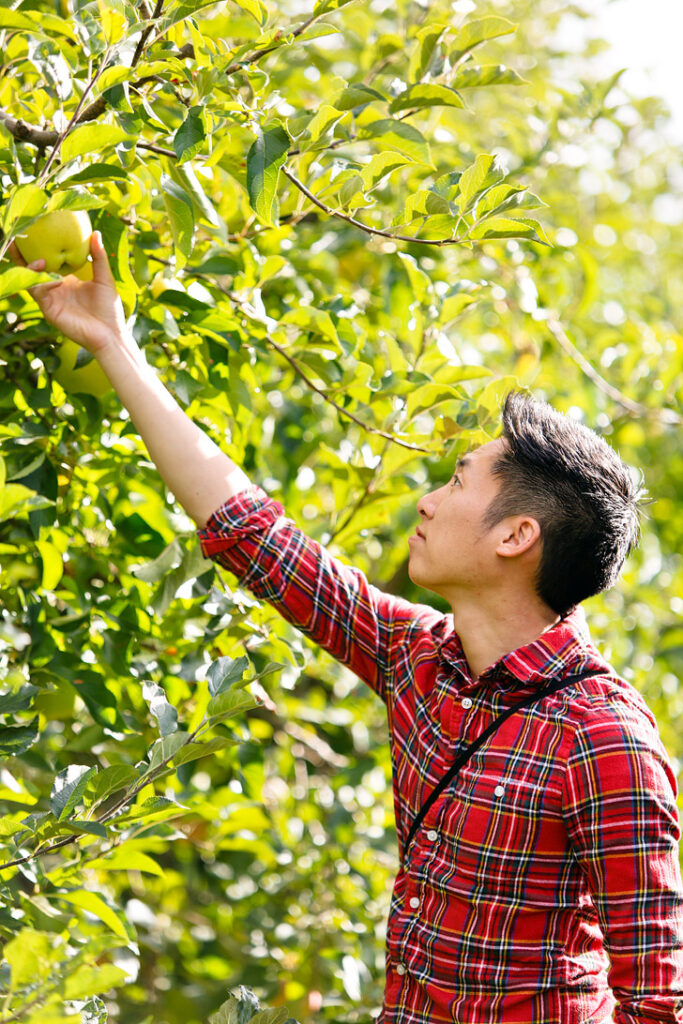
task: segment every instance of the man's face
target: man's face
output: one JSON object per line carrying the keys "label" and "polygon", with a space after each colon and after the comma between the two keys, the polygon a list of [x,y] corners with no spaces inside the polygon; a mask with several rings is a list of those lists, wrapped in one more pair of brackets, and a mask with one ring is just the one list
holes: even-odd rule
{"label": "man's face", "polygon": [[482,446],[459,460],[452,479],[441,487],[423,496],[416,505],[421,520],[415,534],[410,537],[409,575],[412,581],[448,599],[464,589],[469,590],[493,579],[500,566],[496,551],[501,531],[495,527],[487,530],[483,525],[484,514],[499,490],[499,481],[492,473],[493,464],[503,450],[504,440],[498,439]]}

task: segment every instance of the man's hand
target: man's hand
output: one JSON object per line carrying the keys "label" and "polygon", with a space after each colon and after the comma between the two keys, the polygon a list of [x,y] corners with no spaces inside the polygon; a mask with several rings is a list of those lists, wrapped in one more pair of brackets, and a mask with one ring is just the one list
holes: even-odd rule
{"label": "man's hand", "polygon": [[[107,258],[100,232],[92,232],[90,240],[90,252],[92,256],[93,279],[86,282],[70,274],[59,281],[35,286],[28,291],[38,304],[46,320],[66,336],[81,345],[94,356],[98,356],[109,346],[129,336],[123,306]],[[13,241],[8,252],[14,263],[20,266],[28,266]],[[41,258],[28,264],[29,268],[38,271],[44,269],[45,260]]]}

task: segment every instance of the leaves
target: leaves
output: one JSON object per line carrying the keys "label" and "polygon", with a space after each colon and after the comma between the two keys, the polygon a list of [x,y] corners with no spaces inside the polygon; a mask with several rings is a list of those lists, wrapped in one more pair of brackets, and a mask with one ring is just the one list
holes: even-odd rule
{"label": "leaves", "polygon": [[148,681],[143,684],[143,697],[147,702],[153,716],[158,720],[161,737],[166,736],[177,730],[177,711],[168,701],[164,689],[153,683]]}
{"label": "leaves", "polygon": [[0,758],[15,757],[29,749],[38,739],[37,716],[24,726],[0,726]]}
{"label": "leaves", "polygon": [[497,16],[487,16],[482,18],[467,21],[457,34],[456,39],[456,45],[448,52],[449,59],[453,63],[478,46],[487,41],[514,32],[517,27],[514,23],[503,17]]}
{"label": "leaves", "polygon": [[206,135],[206,115],[203,107],[198,105],[190,108],[187,113],[185,120],[176,133],[173,140],[173,148],[181,164],[193,158],[203,147]]}
{"label": "leaves", "polygon": [[209,667],[207,671],[207,678],[210,692],[212,696],[216,696],[226,691],[242,681],[245,673],[249,666],[249,661],[245,656],[234,659],[223,657],[216,659]]}
{"label": "leaves", "polygon": [[50,805],[53,813],[58,821],[68,818],[80,801],[88,784],[97,771],[97,767],[72,764],[66,768],[55,777],[50,797]]}
{"label": "leaves", "polygon": [[408,123],[391,119],[378,119],[363,127],[359,132],[359,137],[365,139],[374,139],[380,141],[382,146],[388,149],[397,151],[412,161],[431,165],[429,146],[423,135]]}
{"label": "leaves", "polygon": [[496,156],[492,154],[480,154],[473,163],[463,172],[459,182],[458,208],[462,211],[466,210],[475,198],[504,176],[504,172]]}
{"label": "leaves", "polygon": [[435,106],[465,107],[462,99],[454,88],[436,84],[420,84],[411,86],[394,99],[388,109],[393,113],[410,108],[420,109]]}
{"label": "leaves", "polygon": [[134,930],[126,921],[122,911],[114,909],[107,904],[103,898],[95,893],[79,889],[69,891],[52,893],[49,898],[58,901],[64,902],[89,914],[102,921],[104,925],[126,943],[134,939]]}
{"label": "leaves", "polygon": [[103,150],[129,139],[128,133],[118,126],[103,124],[88,124],[75,127],[69,132],[61,146],[61,157],[64,162],[95,152],[99,153]]}
{"label": "leaves", "polygon": [[278,218],[277,190],[280,168],[285,160],[290,143],[289,136],[280,124],[263,131],[259,125],[255,127],[255,140],[247,155],[247,184],[251,206],[261,222],[268,226],[274,227]]}

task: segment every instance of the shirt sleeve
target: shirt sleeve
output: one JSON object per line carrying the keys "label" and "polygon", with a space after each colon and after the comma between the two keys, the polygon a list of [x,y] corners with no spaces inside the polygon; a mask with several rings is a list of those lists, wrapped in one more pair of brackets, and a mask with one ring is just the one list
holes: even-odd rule
{"label": "shirt sleeve", "polygon": [[672,1024],[683,1020],[683,894],[678,853],[681,835],[676,799],[676,779],[652,719],[620,697],[603,709],[591,708],[577,729],[565,776],[565,816],[571,844],[587,880],[610,962],[609,983],[617,1003],[614,1020],[618,1024]]}
{"label": "shirt sleeve", "polygon": [[233,572],[244,586],[277,609],[285,618],[358,675],[386,702],[387,690],[396,653],[410,627],[421,624],[428,629],[445,616],[428,606],[415,604],[385,593],[370,584],[362,572],[343,564],[284,515],[282,505],[267,496],[260,488],[253,486],[231,498],[212,514],[205,526],[197,531],[203,554]]}

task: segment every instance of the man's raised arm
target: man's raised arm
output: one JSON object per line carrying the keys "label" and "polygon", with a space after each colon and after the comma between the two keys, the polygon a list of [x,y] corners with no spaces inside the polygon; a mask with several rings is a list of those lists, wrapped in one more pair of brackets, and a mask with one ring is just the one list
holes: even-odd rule
{"label": "man's raised arm", "polygon": [[[63,281],[38,286],[31,291],[47,320],[69,337],[83,346],[95,357],[109,379],[130,416],[162,478],[191,518],[202,528],[211,514],[229,498],[247,488],[250,482],[245,474],[184,412],[164,385],[127,328],[121,302],[99,233],[94,232],[90,242],[93,261],[93,281],[85,282],[70,276]],[[12,246],[10,253],[15,262],[24,264],[16,246]],[[34,269],[42,270],[44,261],[38,260],[29,265]]]}

